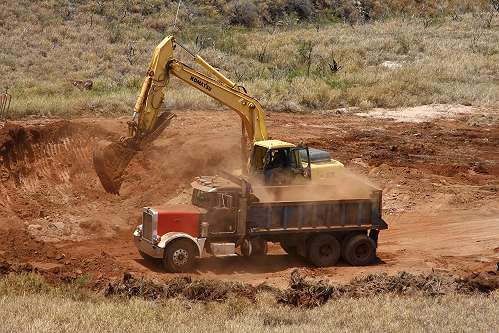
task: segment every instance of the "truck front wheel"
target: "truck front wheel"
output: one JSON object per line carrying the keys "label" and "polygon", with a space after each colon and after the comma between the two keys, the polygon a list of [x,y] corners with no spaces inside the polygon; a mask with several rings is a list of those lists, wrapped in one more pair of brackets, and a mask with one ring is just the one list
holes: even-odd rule
{"label": "truck front wheel", "polygon": [[362,234],[358,234],[350,238],[345,245],[344,250],[343,256],[346,261],[350,264],[354,266],[362,266],[367,265],[374,261],[376,257],[376,246],[373,240],[366,235]]}
{"label": "truck front wheel", "polygon": [[173,272],[186,272],[192,269],[196,255],[196,251],[191,241],[184,239],[179,239],[181,240],[176,240],[166,246],[165,253],[163,260],[163,266],[166,271]]}
{"label": "truck front wheel", "polygon": [[333,236],[326,234],[321,234],[312,238],[309,243],[308,250],[308,260],[313,264],[318,267],[323,267],[332,266],[336,264],[339,259],[341,250],[340,244],[337,239]]}

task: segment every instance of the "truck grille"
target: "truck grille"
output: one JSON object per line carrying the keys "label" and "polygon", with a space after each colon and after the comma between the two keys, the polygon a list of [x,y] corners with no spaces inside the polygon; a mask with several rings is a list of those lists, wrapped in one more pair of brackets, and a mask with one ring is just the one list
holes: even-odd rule
{"label": "truck grille", "polygon": [[153,217],[152,215],[145,211],[143,212],[142,225],[143,230],[142,235],[142,237],[148,240],[152,240],[153,228],[153,222],[152,224]]}

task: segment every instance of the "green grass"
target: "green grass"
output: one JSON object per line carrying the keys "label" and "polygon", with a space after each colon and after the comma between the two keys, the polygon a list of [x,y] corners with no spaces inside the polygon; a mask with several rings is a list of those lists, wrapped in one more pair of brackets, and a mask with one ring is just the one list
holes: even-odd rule
{"label": "green grass", "polygon": [[[433,103],[453,103],[483,105],[497,104],[499,97],[499,16],[491,10],[488,1],[470,2],[445,1],[438,6],[432,2],[423,9],[400,0],[386,2],[372,1],[372,18],[366,22],[347,19],[344,9],[348,2],[339,2],[334,6],[314,2],[314,10],[308,19],[296,20],[290,6],[285,20],[265,21],[271,6],[257,5],[260,21],[252,28],[231,25],[225,20],[234,1],[218,7],[209,2],[196,1],[182,8],[176,34],[180,42],[199,53],[228,76],[246,87],[267,109],[277,111],[304,111],[352,106],[365,108],[410,106]],[[120,114],[131,112],[153,49],[164,36],[172,33],[175,4],[158,1],[142,2],[116,1],[115,7],[104,1],[104,7],[93,1],[47,1],[1,2],[0,7],[0,44],[2,48],[2,60],[0,64],[0,89],[8,87],[12,97],[11,117],[31,115],[70,116],[83,113]],[[173,79],[167,93],[167,107],[178,108],[220,108],[219,104]],[[93,91],[81,91],[71,85],[71,80],[87,80],[94,81]],[[399,63],[403,67],[392,69],[381,66],[385,60]],[[328,68],[334,58],[342,68],[335,74]],[[179,50],[178,57],[190,64],[191,59]]]}

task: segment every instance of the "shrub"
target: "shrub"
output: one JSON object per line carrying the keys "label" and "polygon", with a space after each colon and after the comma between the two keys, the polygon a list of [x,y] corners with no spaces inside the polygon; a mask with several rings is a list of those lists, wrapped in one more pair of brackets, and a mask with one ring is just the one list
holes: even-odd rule
{"label": "shrub", "polygon": [[300,19],[307,19],[311,17],[313,12],[313,6],[310,0],[290,0],[288,6],[288,10],[293,11],[297,14]]}
{"label": "shrub", "polygon": [[229,19],[231,24],[240,25],[248,27],[253,27],[257,25],[259,16],[258,11],[256,5],[252,1],[248,0],[238,0],[228,9],[229,15]]}

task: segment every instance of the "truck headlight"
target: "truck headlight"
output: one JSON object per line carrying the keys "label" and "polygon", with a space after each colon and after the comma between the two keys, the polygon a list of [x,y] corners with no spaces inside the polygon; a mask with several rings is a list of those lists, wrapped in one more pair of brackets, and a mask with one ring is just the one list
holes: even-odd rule
{"label": "truck headlight", "polygon": [[152,238],[152,243],[154,244],[158,244],[160,241],[161,239],[162,238],[157,235],[154,235]]}
{"label": "truck headlight", "polygon": [[143,224],[139,225],[135,228],[135,229],[133,233],[133,235],[137,237],[141,237],[143,232],[142,225]]}

